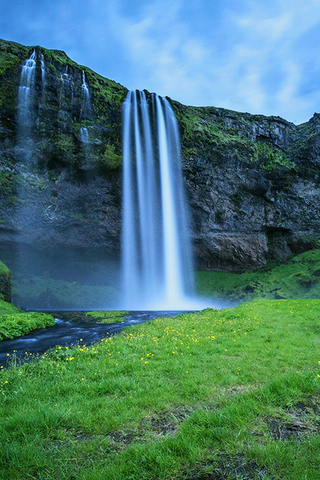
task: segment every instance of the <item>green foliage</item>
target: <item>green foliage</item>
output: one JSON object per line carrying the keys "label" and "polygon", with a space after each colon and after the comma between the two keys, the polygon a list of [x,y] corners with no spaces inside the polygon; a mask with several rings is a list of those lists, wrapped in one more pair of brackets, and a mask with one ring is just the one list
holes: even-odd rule
{"label": "green foliage", "polygon": [[105,167],[112,170],[119,168],[122,164],[122,156],[115,153],[115,146],[113,145],[107,144],[106,147],[105,151],[99,162],[101,166]]}
{"label": "green foliage", "polygon": [[11,174],[12,173],[4,172],[0,171],[0,191],[2,195],[11,195],[16,192],[15,191],[16,181],[16,176]]}
{"label": "green foliage", "polygon": [[54,320],[52,316],[47,314],[30,312],[26,313],[21,312],[19,308],[0,299],[0,341],[15,338],[26,334],[33,330],[54,325]]}
{"label": "green foliage", "polygon": [[161,319],[128,329],[119,335],[107,338],[90,348],[82,344],[74,348],[57,347],[36,360],[0,372],[0,413],[2,420],[0,435],[1,479],[16,478],[70,479],[73,475],[79,479],[184,480],[194,478],[268,478],[276,480],[314,480],[317,476],[320,457],[320,428],[318,416],[320,405],[320,359],[317,347],[319,343],[320,300],[259,300],[226,310],[208,309],[202,312]]}
{"label": "green foliage", "polygon": [[21,312],[19,308],[12,304],[4,301],[2,300],[0,300],[0,315],[12,314],[19,313]]}
{"label": "green foliage", "polygon": [[89,317],[99,321],[102,323],[112,323],[124,321],[126,320],[124,315],[125,315],[130,312],[126,311],[111,311],[107,310],[109,311],[92,311],[85,314]]}
{"label": "green foliage", "polygon": [[9,278],[10,276],[10,271],[8,267],[2,262],[0,260],[0,276],[2,277]]}
{"label": "green foliage", "polygon": [[58,158],[63,160],[68,161],[68,159],[73,159],[74,161],[75,155],[75,143],[72,135],[68,134],[63,134],[61,133],[56,140],[55,145],[56,155],[57,153]]}
{"label": "green foliage", "polygon": [[268,269],[264,268],[255,272],[247,272],[240,274],[225,272],[197,272],[197,288],[199,293],[210,296],[214,298],[225,298],[239,300],[246,300],[256,298],[320,298],[320,250],[316,249],[293,257],[285,264]]}
{"label": "green foliage", "polygon": [[0,51],[0,75],[2,75],[9,69],[15,68],[16,66],[20,64],[19,59],[17,56],[10,53],[5,53],[7,52]]}
{"label": "green foliage", "polygon": [[12,314],[0,311],[0,341],[14,338],[22,336],[34,330],[47,327],[54,325],[54,318],[50,315],[42,313],[12,313]]}
{"label": "green foliage", "polygon": [[254,154],[255,161],[259,163],[263,169],[267,171],[271,171],[275,170],[278,166],[282,166],[291,169],[295,169],[295,163],[289,159],[289,158],[284,152],[279,149],[276,149],[270,145],[265,143],[257,143],[254,145],[255,151],[255,156]]}
{"label": "green foliage", "polygon": [[260,136],[255,133],[259,125],[266,132],[272,131],[274,118],[247,114],[211,107],[186,107],[173,101],[173,106],[181,129],[182,145],[182,152],[185,157],[205,157],[218,164],[223,158],[231,158],[271,173],[281,167],[285,167],[290,170],[296,170],[296,165],[289,155],[289,147],[286,152],[278,146],[274,146],[270,143],[262,142]]}

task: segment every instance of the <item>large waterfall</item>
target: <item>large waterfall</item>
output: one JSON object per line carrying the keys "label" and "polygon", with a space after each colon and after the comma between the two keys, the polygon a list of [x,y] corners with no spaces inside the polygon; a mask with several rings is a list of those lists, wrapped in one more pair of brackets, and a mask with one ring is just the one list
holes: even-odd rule
{"label": "large waterfall", "polygon": [[177,121],[169,102],[153,93],[149,102],[144,93],[130,91],[124,104],[124,124],[123,153],[124,157],[123,176],[123,225],[122,240],[123,302],[124,308],[131,309],[177,310],[198,308],[189,301],[189,296],[193,291],[193,274],[191,250],[188,232],[188,217],[184,195],[180,156],[180,145]]}

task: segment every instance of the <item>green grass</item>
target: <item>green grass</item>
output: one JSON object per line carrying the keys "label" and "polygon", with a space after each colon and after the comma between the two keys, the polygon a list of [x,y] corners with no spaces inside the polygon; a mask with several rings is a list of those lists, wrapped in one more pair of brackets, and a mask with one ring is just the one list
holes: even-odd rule
{"label": "green grass", "polygon": [[19,308],[0,299],[0,341],[19,337],[28,333],[33,330],[48,327],[54,325],[54,318],[50,315],[42,313],[26,312],[21,312]]}
{"label": "green grass", "polygon": [[108,310],[110,311],[95,311],[89,312],[85,315],[99,321],[102,323],[110,323],[121,322],[126,320],[125,315],[130,312],[126,311],[112,311]]}
{"label": "green grass", "polygon": [[2,276],[8,278],[10,277],[10,270],[8,268],[4,263],[0,261],[0,276]]}
{"label": "green grass", "polygon": [[231,309],[218,311],[209,309],[202,312],[161,319],[127,329],[117,336],[108,338],[89,348],[84,345],[71,349],[58,347],[35,361],[0,371],[0,479],[37,479],[122,480],[217,479],[314,480],[320,477],[319,465],[320,459],[320,300],[256,300]]}
{"label": "green grass", "polygon": [[245,272],[241,274],[226,272],[209,272],[203,271],[197,273],[197,289],[199,293],[215,298],[220,298],[236,300],[250,300],[256,298],[282,298],[286,299],[293,298],[320,298],[320,249],[315,249],[293,257],[285,264],[268,269],[262,269],[255,272]]}

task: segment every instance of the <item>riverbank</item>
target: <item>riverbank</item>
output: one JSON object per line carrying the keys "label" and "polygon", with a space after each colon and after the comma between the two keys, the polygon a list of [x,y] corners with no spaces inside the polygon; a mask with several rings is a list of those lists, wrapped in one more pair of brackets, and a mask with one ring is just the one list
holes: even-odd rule
{"label": "riverbank", "polygon": [[81,344],[74,348],[57,348],[35,361],[3,371],[0,375],[0,415],[3,420],[0,434],[1,454],[1,478],[76,479],[100,480],[105,479],[169,480],[257,478],[294,480],[298,478],[317,479],[320,457],[320,359],[319,354],[320,300],[261,300],[244,304],[232,309],[218,311],[211,309],[201,312],[160,319],[127,329],[115,337],[108,338],[90,347]]}

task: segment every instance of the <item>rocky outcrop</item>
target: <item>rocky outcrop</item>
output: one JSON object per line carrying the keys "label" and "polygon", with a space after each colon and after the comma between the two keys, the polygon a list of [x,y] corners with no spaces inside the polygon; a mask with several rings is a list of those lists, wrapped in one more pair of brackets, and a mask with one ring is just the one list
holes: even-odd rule
{"label": "rocky outcrop", "polygon": [[236,271],[251,270],[263,266],[268,258],[284,261],[291,255],[319,246],[320,208],[320,181],[318,164],[320,116],[316,114],[307,124],[297,126],[278,117],[269,117],[231,112],[223,109],[186,107],[173,102],[180,123],[186,185],[192,212],[195,251],[200,268]]}
{"label": "rocky outcrop", "polygon": [[[88,248],[102,251],[113,260],[119,258],[121,224],[122,156],[122,105],[127,92],[125,88],[72,61],[62,52],[35,47],[27,47],[10,42],[0,41],[0,242],[12,245],[23,243],[43,249]],[[264,265],[269,257],[284,261],[291,255],[318,246],[320,228],[320,117],[317,113],[307,124],[297,126],[280,118],[240,113],[212,107],[188,107],[171,100],[179,123],[181,134],[184,179],[191,210],[194,251],[199,268],[238,271],[255,269]],[[30,114],[22,126],[18,98],[22,64],[35,51],[36,65],[34,82],[30,96]],[[84,81],[88,90],[90,105],[84,93]]]}

